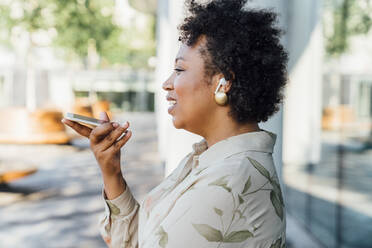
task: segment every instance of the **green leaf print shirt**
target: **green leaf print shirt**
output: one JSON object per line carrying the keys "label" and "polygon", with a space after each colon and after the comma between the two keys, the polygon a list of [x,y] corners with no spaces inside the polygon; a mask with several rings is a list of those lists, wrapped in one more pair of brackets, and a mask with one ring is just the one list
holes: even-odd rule
{"label": "green leaf print shirt", "polygon": [[123,194],[112,200],[107,200],[103,189],[106,210],[100,221],[100,232],[109,247],[141,248],[285,248],[285,206],[278,178],[275,169],[272,156],[276,135],[265,130],[261,130],[230,137],[209,147],[204,139],[200,142],[193,145],[193,152],[189,153],[166,179],[146,196],[141,205],[135,200],[128,186]]}

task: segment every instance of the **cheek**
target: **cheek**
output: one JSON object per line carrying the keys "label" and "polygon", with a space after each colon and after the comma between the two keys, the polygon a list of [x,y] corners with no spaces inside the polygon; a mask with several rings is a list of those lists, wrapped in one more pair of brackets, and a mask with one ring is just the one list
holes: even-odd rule
{"label": "cheek", "polygon": [[177,79],[176,79],[174,83],[174,89],[177,97],[177,101],[181,104],[187,103],[188,95],[190,95],[190,91],[192,91],[192,82],[191,84],[189,80],[186,79],[181,78]]}
{"label": "cheek", "polygon": [[198,114],[195,112],[203,112],[210,107],[210,103],[211,97],[210,92],[205,89],[201,84],[205,82],[196,82],[188,81],[188,82],[180,80],[174,84],[175,92],[176,92],[180,108],[183,110],[181,111],[193,112],[193,114]]}
{"label": "cheek", "polygon": [[[185,76],[184,78],[180,77],[179,80],[176,81],[174,85],[175,91],[177,95],[181,101],[185,101],[183,100],[189,101],[190,98],[196,97],[196,94],[200,93],[199,84],[197,81],[196,83],[194,78],[188,79]],[[187,102],[185,103],[189,103],[191,102]]]}

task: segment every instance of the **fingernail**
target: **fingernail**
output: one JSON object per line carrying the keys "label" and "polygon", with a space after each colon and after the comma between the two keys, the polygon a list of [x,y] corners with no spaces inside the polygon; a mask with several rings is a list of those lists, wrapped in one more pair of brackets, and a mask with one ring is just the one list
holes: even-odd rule
{"label": "fingernail", "polygon": [[120,125],[119,124],[115,122],[114,124],[113,122],[113,127],[116,128]]}
{"label": "fingernail", "polygon": [[122,125],[125,129],[126,128],[129,126],[129,123],[127,122]]}
{"label": "fingernail", "polygon": [[60,121],[63,123],[67,122],[66,121],[64,118]]}

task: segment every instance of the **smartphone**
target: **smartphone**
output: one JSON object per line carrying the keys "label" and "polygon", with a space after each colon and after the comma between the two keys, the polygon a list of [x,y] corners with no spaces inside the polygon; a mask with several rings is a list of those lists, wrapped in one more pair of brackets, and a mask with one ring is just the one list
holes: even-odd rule
{"label": "smartphone", "polygon": [[[78,122],[95,126],[98,126],[106,122],[107,121],[100,120],[93,118],[72,113],[67,113],[65,117],[65,119],[67,119],[73,121]],[[118,141],[122,138],[127,134],[128,130],[127,130],[121,134],[122,135],[115,140]]]}
{"label": "smartphone", "polygon": [[106,122],[107,121],[100,120],[93,118],[72,113],[67,113],[65,117],[65,119],[67,119],[73,121],[82,123],[95,126],[98,126]]}

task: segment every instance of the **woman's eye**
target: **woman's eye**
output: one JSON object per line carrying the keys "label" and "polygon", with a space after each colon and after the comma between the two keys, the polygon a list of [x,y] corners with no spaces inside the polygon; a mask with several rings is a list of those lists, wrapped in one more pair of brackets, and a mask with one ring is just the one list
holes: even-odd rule
{"label": "woman's eye", "polygon": [[173,70],[176,72],[177,75],[181,74],[179,73],[185,70],[177,69],[177,68]]}

